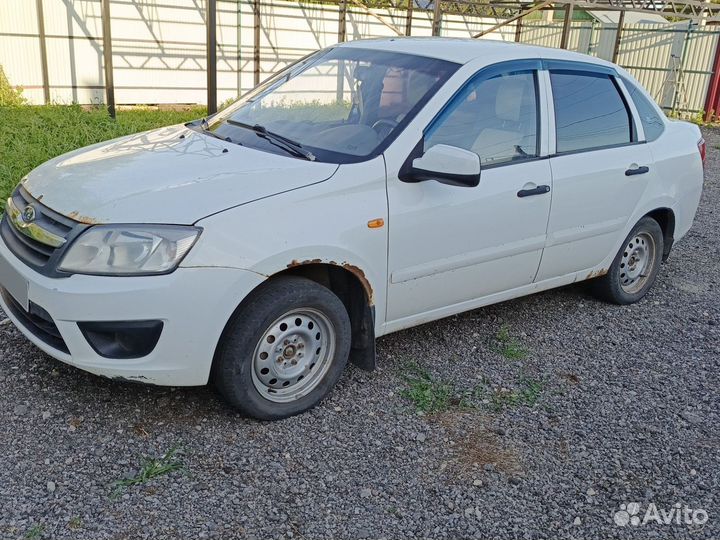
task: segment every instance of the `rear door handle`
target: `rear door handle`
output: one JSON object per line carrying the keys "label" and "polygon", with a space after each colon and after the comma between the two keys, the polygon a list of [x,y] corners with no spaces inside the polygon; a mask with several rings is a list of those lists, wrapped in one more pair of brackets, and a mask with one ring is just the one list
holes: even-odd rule
{"label": "rear door handle", "polygon": [[550,185],[540,185],[536,187],[531,189],[522,189],[516,193],[519,198],[531,196],[545,194],[550,192]]}
{"label": "rear door handle", "polygon": [[631,167],[625,171],[625,176],[630,176],[644,174],[649,172],[649,167],[645,166],[634,166],[636,167]]}

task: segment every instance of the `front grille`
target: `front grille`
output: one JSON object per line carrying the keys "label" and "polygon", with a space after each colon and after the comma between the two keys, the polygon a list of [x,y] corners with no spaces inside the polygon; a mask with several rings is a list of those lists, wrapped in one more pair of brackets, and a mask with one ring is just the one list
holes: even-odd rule
{"label": "front grille", "polygon": [[[57,248],[30,237],[22,232],[12,223],[7,212],[5,212],[0,227],[0,235],[14,255],[34,269],[44,274],[51,274],[54,270],[57,256],[64,246]],[[35,210],[34,224],[44,231],[66,240],[68,240],[72,232],[80,224],[56,213],[44,206],[30,195],[21,185],[12,193],[12,200],[16,208],[22,211],[30,204]]]}
{"label": "front grille", "polygon": [[0,293],[11,314],[16,317],[25,328],[36,337],[48,345],[64,353],[69,354],[68,348],[51,316],[41,307],[31,302],[29,306],[29,311],[26,311],[4,288],[0,288]]}

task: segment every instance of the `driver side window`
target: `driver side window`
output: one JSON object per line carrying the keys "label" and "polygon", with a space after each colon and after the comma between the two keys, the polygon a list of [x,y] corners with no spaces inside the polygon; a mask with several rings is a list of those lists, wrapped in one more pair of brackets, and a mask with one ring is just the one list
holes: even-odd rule
{"label": "driver side window", "polygon": [[475,152],[479,155],[482,165],[487,166],[512,162],[538,157],[538,115],[536,75],[534,71],[509,73],[470,82],[452,101],[425,134],[424,151],[437,144],[451,145]]}

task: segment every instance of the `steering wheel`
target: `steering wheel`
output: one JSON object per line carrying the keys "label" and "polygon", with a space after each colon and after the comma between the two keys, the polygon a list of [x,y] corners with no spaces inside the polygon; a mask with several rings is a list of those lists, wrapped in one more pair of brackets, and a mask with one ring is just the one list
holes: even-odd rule
{"label": "steering wheel", "polygon": [[386,133],[388,133],[394,129],[398,125],[397,121],[390,119],[379,119],[371,126],[379,135],[383,135],[383,130],[387,130]]}

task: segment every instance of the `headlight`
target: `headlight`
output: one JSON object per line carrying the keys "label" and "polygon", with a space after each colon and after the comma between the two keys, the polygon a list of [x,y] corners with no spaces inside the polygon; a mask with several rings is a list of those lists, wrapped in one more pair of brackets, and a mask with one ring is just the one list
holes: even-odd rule
{"label": "headlight", "polygon": [[154,225],[98,225],[88,229],[73,242],[60,263],[59,270],[71,273],[102,275],[142,275],[164,273],[174,270],[193,245],[202,229],[186,226]]}

